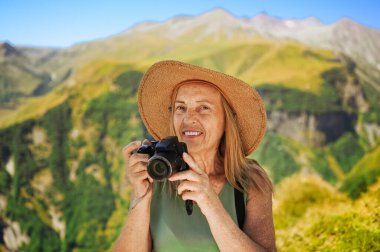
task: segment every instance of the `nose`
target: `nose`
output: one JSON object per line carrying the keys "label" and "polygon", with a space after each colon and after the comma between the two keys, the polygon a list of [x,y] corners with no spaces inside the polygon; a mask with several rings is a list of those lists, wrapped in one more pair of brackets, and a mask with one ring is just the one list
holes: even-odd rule
{"label": "nose", "polygon": [[195,124],[195,123],[197,119],[196,111],[192,109],[188,109],[186,112],[186,113],[183,119],[184,121],[184,123],[191,124]]}

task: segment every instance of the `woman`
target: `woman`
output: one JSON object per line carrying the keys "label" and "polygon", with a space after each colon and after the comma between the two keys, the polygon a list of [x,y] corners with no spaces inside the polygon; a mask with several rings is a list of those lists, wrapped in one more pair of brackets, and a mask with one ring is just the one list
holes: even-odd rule
{"label": "woman", "polygon": [[[266,115],[262,101],[257,92],[240,80],[224,74],[176,61],[163,61],[155,64],[146,72],[139,88],[139,111],[147,129],[156,140],[171,135],[176,135],[180,141],[187,143],[188,153],[183,154],[183,159],[190,166],[189,170],[176,173],[170,177],[169,181],[177,183],[176,192],[180,197],[171,196],[170,191],[160,189],[147,173],[147,164],[149,156],[134,152],[142,145],[140,141],[132,142],[124,148],[124,154],[127,160],[127,175],[133,189],[130,211],[124,227],[114,247],[115,251],[276,251],[272,212],[272,186],[263,169],[255,162],[244,157],[256,149],[264,134],[266,125]],[[244,224],[239,230],[234,200],[234,188],[244,192],[246,206]],[[183,200],[192,200],[194,204],[194,212],[190,217],[185,214]]]}

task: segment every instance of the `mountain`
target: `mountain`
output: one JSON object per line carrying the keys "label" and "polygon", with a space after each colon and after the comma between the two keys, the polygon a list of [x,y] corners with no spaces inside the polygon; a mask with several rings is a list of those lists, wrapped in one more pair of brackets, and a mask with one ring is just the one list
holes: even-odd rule
{"label": "mountain", "polygon": [[[10,97],[15,106],[1,107],[0,123],[0,250],[45,251],[108,251],[119,233],[128,214],[130,188],[124,177],[124,161],[120,153],[123,146],[132,140],[150,138],[139,116],[137,106],[137,93],[139,82],[148,66],[160,59],[177,59],[224,72],[242,79],[257,89],[263,97],[268,116],[268,131],[260,146],[250,157],[256,159],[268,172],[276,188],[274,211],[280,251],[311,251],[322,245],[325,250],[338,251],[351,250],[350,241],[354,241],[360,251],[379,251],[378,232],[380,225],[376,220],[379,182],[380,110],[377,75],[379,71],[366,53],[371,52],[370,43],[378,46],[378,32],[354,23],[325,25],[313,17],[302,20],[283,20],[262,14],[252,18],[237,18],[223,10],[218,9],[196,17],[184,16],[161,22],[142,23],[112,37],[63,49],[17,47],[8,43],[1,44],[2,78],[26,94]],[[356,45],[359,34],[368,38],[364,45]],[[45,75],[51,79],[43,85],[37,77]],[[41,85],[41,93],[26,92],[27,88],[35,91]],[[352,36],[345,29],[355,29]],[[371,56],[375,59],[379,56],[377,51]]]}
{"label": "mountain", "polygon": [[[218,43],[226,44],[247,43],[264,38],[277,42],[290,40],[297,41],[309,47],[322,48],[347,55],[358,65],[357,70],[362,78],[366,79],[376,90],[380,90],[379,82],[380,76],[380,58],[379,54],[380,48],[380,32],[363,26],[348,19],[343,19],[334,24],[325,25],[313,17],[302,20],[286,20],[275,18],[263,13],[250,19],[235,17],[222,9],[216,9],[198,16],[183,16],[175,17],[164,22],[149,22],[141,23],[119,34],[97,41],[79,44],[63,49],[25,48],[14,47],[32,63],[33,69],[44,76],[40,82],[34,78],[32,82],[27,82],[24,86],[30,85],[32,91],[24,95],[44,93],[63,81],[79,67],[99,58],[104,58],[135,63],[150,59],[148,65],[155,60],[163,59],[165,55],[177,55],[179,50],[188,50],[189,45],[210,45],[205,53],[213,48],[213,44]],[[15,95],[6,95],[8,100],[13,101]],[[20,76],[17,71],[13,76]],[[17,87],[13,93],[18,92]],[[9,70],[4,72],[13,72]]]}
{"label": "mountain", "polygon": [[63,78],[58,78],[54,73],[53,69],[39,66],[50,59],[57,51],[52,49],[40,49],[16,47],[6,42],[4,43],[0,43],[0,108],[4,108],[13,109],[17,107],[20,98],[38,96],[47,92],[63,81]]}

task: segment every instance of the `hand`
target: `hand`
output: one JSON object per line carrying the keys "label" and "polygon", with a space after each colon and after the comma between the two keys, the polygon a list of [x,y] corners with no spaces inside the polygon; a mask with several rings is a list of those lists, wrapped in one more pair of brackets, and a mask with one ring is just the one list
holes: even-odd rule
{"label": "hand", "polygon": [[201,210],[205,216],[213,208],[222,206],[219,198],[217,194],[214,190],[207,174],[200,168],[192,157],[188,154],[184,152],[183,157],[184,161],[189,165],[190,169],[185,171],[179,172],[173,175],[169,179],[169,181],[174,181],[183,180],[179,185],[177,189],[178,194],[181,195],[183,200],[192,200],[197,203]]}
{"label": "hand", "polygon": [[[147,166],[149,155],[145,154],[135,153],[133,152],[138,149],[141,145],[141,141],[133,141],[123,148],[123,152],[126,163],[126,175],[129,181],[132,186],[133,192],[133,198],[135,199],[143,197],[146,195],[150,195],[151,197],[152,188],[151,184],[153,180],[148,174],[147,170]],[[143,142],[143,144],[151,144],[146,138]]]}

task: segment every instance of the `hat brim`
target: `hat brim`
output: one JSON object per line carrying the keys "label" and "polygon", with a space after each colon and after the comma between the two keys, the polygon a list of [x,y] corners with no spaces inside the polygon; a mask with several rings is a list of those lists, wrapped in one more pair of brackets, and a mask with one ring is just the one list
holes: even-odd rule
{"label": "hat brim", "polygon": [[220,91],[235,112],[237,123],[245,154],[247,155],[254,151],[261,141],[266,130],[266,114],[263,102],[258,92],[244,82],[238,79],[228,75],[204,68],[176,61],[161,61],[153,65],[148,69],[140,83],[138,94],[138,104],[141,117],[148,131],[157,140],[158,140],[170,135],[170,130],[169,130],[171,97],[176,86],[188,80],[202,80],[214,84]]}

